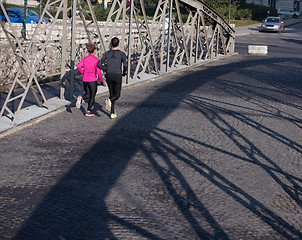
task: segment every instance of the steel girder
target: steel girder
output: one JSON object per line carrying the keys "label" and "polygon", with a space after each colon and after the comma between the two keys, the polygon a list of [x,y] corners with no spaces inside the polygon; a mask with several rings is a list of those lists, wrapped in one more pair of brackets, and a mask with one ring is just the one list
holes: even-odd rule
{"label": "steel girder", "polygon": [[[16,59],[16,63],[18,66],[13,82],[0,113],[1,117],[6,110],[10,115],[11,118],[14,122],[17,114],[22,107],[23,104],[29,90],[33,90],[32,91],[39,106],[42,107],[43,103],[46,108],[47,106],[46,99],[38,81],[37,74],[42,62],[47,62],[47,48],[49,43],[50,35],[58,17],[58,13],[54,16],[48,13],[48,14],[52,21],[49,32],[44,40],[37,37],[43,29],[41,26],[41,18],[38,24],[30,41],[26,40],[21,40],[18,35],[5,10],[2,0],[0,2],[0,6],[7,20],[7,24],[0,19],[1,28],[5,34],[7,40]],[[21,99],[15,112],[8,107],[8,103],[9,103],[17,99]],[[42,15],[46,13],[48,8],[60,1],[59,9],[61,9],[63,1],[58,0],[52,3],[48,1]],[[15,96],[12,95],[13,91],[18,84],[24,90],[19,95]],[[42,100],[39,99],[38,94],[40,94]],[[37,89],[32,86],[35,84]]]}
{"label": "steel girder", "polygon": [[[53,21],[47,27],[48,33],[42,40],[39,36],[46,28],[39,22],[30,41],[21,39],[10,22],[5,23],[1,22],[1,28],[5,32],[6,38],[17,59],[16,63],[19,67],[1,112],[0,117],[7,111],[13,120],[21,107],[30,88],[34,92],[39,106],[46,105],[46,100],[38,81],[39,70],[43,68],[47,70],[47,53],[46,49],[51,47],[57,51],[56,60],[61,80],[61,98],[73,98],[74,91],[73,87],[75,75],[75,66],[85,54],[85,43],[95,43],[99,50],[97,57],[101,57],[102,53],[110,48],[109,44],[112,37],[116,36],[120,38],[120,48],[128,53],[129,69],[126,83],[142,80],[166,72],[225,55],[233,53],[235,42],[234,30],[219,15],[203,2],[198,0],[159,0],[153,18],[148,20],[143,0],[137,0],[135,6],[133,0],[127,6],[127,0],[113,0],[107,20],[103,22],[97,21],[96,13],[90,0],[74,0],[72,6],[67,6],[67,0],[52,1],[48,0],[41,17],[47,16]],[[22,98],[15,113],[8,107],[8,103],[17,99]],[[20,96],[12,97],[12,93],[17,84],[25,90]],[[60,31],[56,30],[57,40],[53,40],[53,30],[55,25],[61,25]],[[82,8],[84,2],[88,2],[88,10]],[[57,9],[55,16],[50,13],[52,9]],[[0,1],[2,11],[6,14],[2,1]],[[37,92],[42,98],[41,102],[37,96]],[[76,7],[79,11],[79,16],[76,15]],[[60,13],[63,19],[57,20]],[[183,9],[187,14],[184,18]],[[35,82],[37,91],[33,86]]]}

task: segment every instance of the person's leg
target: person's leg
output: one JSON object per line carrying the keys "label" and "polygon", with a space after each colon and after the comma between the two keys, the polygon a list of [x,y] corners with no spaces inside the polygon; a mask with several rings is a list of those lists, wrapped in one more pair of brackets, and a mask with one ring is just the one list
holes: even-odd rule
{"label": "person's leg", "polygon": [[110,76],[112,75],[107,75],[106,78],[106,80],[109,92],[109,98],[105,100],[106,106],[105,108],[107,112],[110,112],[112,104],[111,101],[112,95],[113,97],[113,83],[114,77]]}
{"label": "person's leg", "polygon": [[115,103],[120,97],[122,82],[120,81],[114,81],[113,86],[113,95],[111,99],[110,98],[111,102],[111,113],[115,114]]}
{"label": "person's leg", "polygon": [[84,93],[86,93],[82,96],[83,100],[88,100],[90,97],[90,93],[89,82],[83,82]]}
{"label": "person's leg", "polygon": [[113,85],[112,97],[110,98],[111,102],[111,114],[115,114],[115,103],[120,97],[121,90],[122,84],[122,76],[118,74],[116,74],[115,76],[114,74]]}
{"label": "person's leg", "polygon": [[95,100],[96,93],[97,91],[97,81],[92,81],[94,82],[88,82],[89,94],[90,92],[89,97],[88,106],[87,111],[91,111],[92,108],[94,104]]}
{"label": "person's leg", "polygon": [[109,92],[109,98],[110,100],[113,94],[113,83],[114,77],[111,76],[113,75],[107,74],[106,79],[107,84]]}
{"label": "person's leg", "polygon": [[76,105],[77,108],[80,108],[82,104],[83,99],[85,100],[89,98],[89,92],[88,94],[89,89],[88,91],[88,86],[86,82],[83,82],[84,95],[82,97],[80,94],[77,98]]}

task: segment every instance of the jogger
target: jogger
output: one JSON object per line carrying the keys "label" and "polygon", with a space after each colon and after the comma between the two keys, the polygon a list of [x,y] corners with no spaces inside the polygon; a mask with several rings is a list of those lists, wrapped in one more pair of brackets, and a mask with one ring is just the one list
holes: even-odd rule
{"label": "jogger", "polygon": [[115,37],[111,41],[111,50],[104,53],[101,59],[98,64],[98,67],[103,70],[106,74],[106,79],[109,90],[109,97],[106,101],[106,110],[111,113],[109,118],[115,118],[117,117],[115,109],[115,102],[119,99],[121,91],[122,83],[122,76],[125,76],[127,72],[127,61],[126,54],[119,50],[119,39]]}
{"label": "jogger", "polygon": [[88,99],[88,104],[87,111],[85,115],[86,116],[94,116],[94,115],[91,111],[95,101],[95,97],[97,92],[97,82],[96,73],[98,76],[100,81],[103,82],[102,75],[100,69],[97,67],[99,60],[95,55],[96,53],[96,48],[94,44],[88,43],[86,47],[89,53],[89,56],[83,58],[79,64],[78,64],[77,68],[80,73],[84,75],[83,78],[83,83],[84,93],[86,93],[82,96],[78,96],[76,104],[76,108],[80,108],[82,103],[83,99],[86,100]]}

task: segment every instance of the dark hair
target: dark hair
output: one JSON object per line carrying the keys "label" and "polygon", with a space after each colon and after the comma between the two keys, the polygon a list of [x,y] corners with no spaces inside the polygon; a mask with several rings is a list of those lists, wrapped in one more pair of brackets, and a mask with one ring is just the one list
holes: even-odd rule
{"label": "dark hair", "polygon": [[112,38],[111,42],[111,46],[113,47],[117,47],[119,44],[119,39],[117,37],[113,37],[115,38]]}
{"label": "dark hair", "polygon": [[93,53],[96,48],[94,44],[90,43],[89,43],[85,45],[87,46],[86,47],[88,51],[90,54]]}

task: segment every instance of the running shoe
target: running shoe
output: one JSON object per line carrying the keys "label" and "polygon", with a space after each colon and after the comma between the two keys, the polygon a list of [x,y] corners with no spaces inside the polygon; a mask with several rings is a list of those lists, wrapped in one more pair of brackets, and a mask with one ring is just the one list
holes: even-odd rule
{"label": "running shoe", "polygon": [[78,96],[76,104],[76,108],[80,108],[82,103],[82,96]]}
{"label": "running shoe", "polygon": [[90,112],[92,111],[87,111],[85,115],[86,117],[90,117],[95,115],[92,113]]}
{"label": "running shoe", "polygon": [[111,101],[108,97],[105,101],[106,106],[105,107],[106,111],[109,112],[111,111]]}
{"label": "running shoe", "polygon": [[117,117],[116,113],[111,113],[110,118],[113,119]]}

